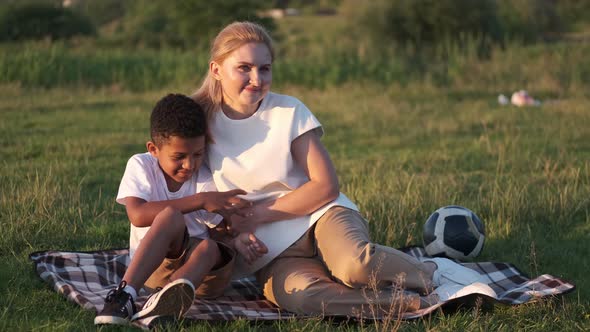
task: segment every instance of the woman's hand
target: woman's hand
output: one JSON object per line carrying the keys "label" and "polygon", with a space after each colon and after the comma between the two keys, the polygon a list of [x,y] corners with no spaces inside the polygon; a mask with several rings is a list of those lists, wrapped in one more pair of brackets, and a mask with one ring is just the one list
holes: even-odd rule
{"label": "woman's hand", "polygon": [[224,192],[204,192],[196,194],[196,198],[200,207],[210,212],[221,214],[224,218],[228,218],[231,215],[242,209],[248,208],[252,206],[252,202],[251,202],[236,196],[239,195],[244,195],[247,193],[239,188]]}

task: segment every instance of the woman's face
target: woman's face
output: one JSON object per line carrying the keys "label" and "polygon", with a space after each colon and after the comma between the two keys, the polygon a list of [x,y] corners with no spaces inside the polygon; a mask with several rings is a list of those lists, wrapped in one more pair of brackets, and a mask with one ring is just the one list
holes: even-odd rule
{"label": "woman's face", "polygon": [[250,115],[255,112],[259,104],[269,91],[272,80],[272,59],[271,54],[267,46],[261,43],[247,43],[234,51],[220,64],[213,61],[210,65],[210,69],[215,79],[221,82],[223,93],[223,103],[236,111]]}

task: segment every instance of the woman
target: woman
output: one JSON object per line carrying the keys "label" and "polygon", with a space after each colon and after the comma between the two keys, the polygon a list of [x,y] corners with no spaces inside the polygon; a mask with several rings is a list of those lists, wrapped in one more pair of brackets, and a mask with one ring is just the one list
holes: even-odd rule
{"label": "woman", "polygon": [[[241,265],[243,274],[255,272],[266,297],[281,308],[298,313],[366,316],[383,314],[395,306],[396,310],[415,310],[469,292],[477,292],[495,296],[488,286],[477,282],[480,274],[446,259],[429,259],[422,262],[397,250],[370,242],[367,223],[358,212],[358,208],[341,193],[333,164],[320,139],[323,132],[319,122],[302,102],[295,98],[270,92],[274,55],[271,37],[261,26],[248,22],[236,22],[225,27],[217,36],[212,47],[208,73],[194,97],[209,113],[213,141],[208,148],[209,165],[218,189],[224,191],[239,188],[245,190],[253,205],[231,219],[231,227],[238,231],[253,231],[268,247],[269,253],[251,265]],[[399,289],[416,291],[426,295],[421,297],[415,292],[394,291]],[[382,308],[383,312],[375,312],[375,308]]]}

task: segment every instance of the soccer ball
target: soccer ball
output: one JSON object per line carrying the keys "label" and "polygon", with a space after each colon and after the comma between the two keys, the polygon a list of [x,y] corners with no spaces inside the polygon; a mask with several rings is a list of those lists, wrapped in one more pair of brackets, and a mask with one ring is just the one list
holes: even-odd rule
{"label": "soccer ball", "polygon": [[438,209],[428,218],[424,226],[423,235],[423,242],[426,253],[430,256],[447,257],[462,260],[471,259],[479,255],[482,250],[485,238],[484,231],[484,226],[480,219],[470,210],[464,207],[458,206],[446,206]]}

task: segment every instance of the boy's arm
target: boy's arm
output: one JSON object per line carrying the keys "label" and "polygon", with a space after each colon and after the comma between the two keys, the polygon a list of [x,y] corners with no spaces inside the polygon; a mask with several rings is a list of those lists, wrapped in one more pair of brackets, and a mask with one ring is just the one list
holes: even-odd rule
{"label": "boy's arm", "polygon": [[243,207],[250,206],[250,202],[235,196],[247,194],[243,190],[235,189],[224,192],[203,192],[177,199],[161,201],[154,201],[148,202],[142,198],[131,196],[125,197],[125,204],[128,217],[131,223],[137,227],[146,227],[151,226],[155,217],[166,207],[171,207],[179,211],[184,214],[194,211],[202,209],[223,215],[228,215]]}

